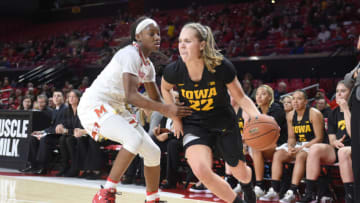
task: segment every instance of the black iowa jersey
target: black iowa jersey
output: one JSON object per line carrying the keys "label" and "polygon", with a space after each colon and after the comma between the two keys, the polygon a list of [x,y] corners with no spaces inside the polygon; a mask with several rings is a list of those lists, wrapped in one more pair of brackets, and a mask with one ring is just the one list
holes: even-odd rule
{"label": "black iowa jersey", "polygon": [[237,113],[237,120],[241,136],[242,134],[243,136],[244,121],[243,117],[242,116],[242,112],[243,112],[241,108],[240,107]]}
{"label": "black iowa jersey", "polygon": [[297,118],[297,113],[295,110],[292,122],[295,135],[297,141],[300,142],[308,142],[312,140],[315,137],[313,127],[311,122],[310,121],[310,107],[306,107],[306,109],[303,116],[301,121],[298,121]]}
{"label": "black iowa jersey", "polygon": [[180,102],[184,102],[186,106],[189,106],[193,111],[192,115],[182,119],[184,126],[189,125],[195,125],[211,129],[224,129],[236,125],[236,115],[230,103],[230,98],[228,94],[226,84],[232,82],[236,76],[236,70],[232,63],[226,59],[223,60],[221,65],[215,67],[216,73],[210,73],[205,66],[202,75],[201,80],[196,82],[191,80],[186,66],[181,58],[170,64],[165,68],[163,76],[166,81],[175,85],[179,93]]}
{"label": "black iowa jersey", "polygon": [[329,114],[328,123],[328,128],[327,133],[330,134],[334,134],[336,135],[336,139],[341,139],[345,134],[346,136],[344,140],[343,143],[346,146],[350,146],[351,144],[351,139],[348,134],[346,130],[346,126],[343,112],[341,112],[339,107],[337,107]]}

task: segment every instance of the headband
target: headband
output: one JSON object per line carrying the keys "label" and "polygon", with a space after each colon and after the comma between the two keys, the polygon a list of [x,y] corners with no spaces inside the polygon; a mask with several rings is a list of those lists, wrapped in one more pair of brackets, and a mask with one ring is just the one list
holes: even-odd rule
{"label": "headband", "polygon": [[157,23],[152,19],[148,18],[142,21],[137,25],[135,34],[138,34],[148,26],[148,25],[153,24],[156,26],[157,26]]}

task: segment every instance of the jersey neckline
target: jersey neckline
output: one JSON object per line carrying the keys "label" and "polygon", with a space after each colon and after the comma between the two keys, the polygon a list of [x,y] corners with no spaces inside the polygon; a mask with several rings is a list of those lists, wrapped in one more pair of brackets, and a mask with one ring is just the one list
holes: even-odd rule
{"label": "jersey neckline", "polygon": [[204,77],[206,69],[205,64],[204,67],[201,77],[199,81],[195,81],[191,79],[188,69],[185,63],[181,60],[184,65],[185,70],[189,80],[193,83],[196,84],[200,84],[202,81]]}
{"label": "jersey neckline", "polygon": [[134,46],[137,50],[141,59],[142,63],[142,65],[148,66],[149,64],[150,66],[149,58],[145,58],[144,54],[143,53],[140,48],[139,44],[138,43],[134,41],[132,44],[132,46]]}

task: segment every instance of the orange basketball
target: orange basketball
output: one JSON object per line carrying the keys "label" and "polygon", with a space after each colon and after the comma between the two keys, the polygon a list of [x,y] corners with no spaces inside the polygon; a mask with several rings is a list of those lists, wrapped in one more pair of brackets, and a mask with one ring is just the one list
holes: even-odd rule
{"label": "orange basketball", "polygon": [[265,150],[274,146],[274,145],[277,141],[280,135],[280,128],[277,123],[275,119],[273,117],[266,115],[262,114],[252,119],[251,119],[246,122],[243,131],[243,139],[246,144],[252,148],[256,150],[261,151]]}

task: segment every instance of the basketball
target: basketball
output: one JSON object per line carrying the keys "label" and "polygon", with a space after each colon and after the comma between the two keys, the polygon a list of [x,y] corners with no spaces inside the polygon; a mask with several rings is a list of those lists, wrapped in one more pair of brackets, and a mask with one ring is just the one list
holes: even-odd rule
{"label": "basketball", "polygon": [[280,135],[280,128],[277,123],[275,119],[273,117],[266,115],[262,114],[245,122],[244,130],[243,131],[243,139],[246,144],[252,148],[256,150],[261,151],[265,150],[274,146],[274,145],[277,141]]}

